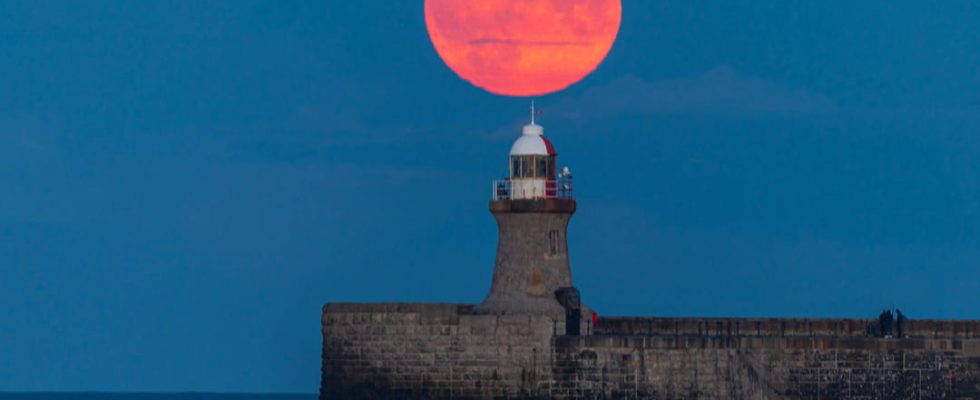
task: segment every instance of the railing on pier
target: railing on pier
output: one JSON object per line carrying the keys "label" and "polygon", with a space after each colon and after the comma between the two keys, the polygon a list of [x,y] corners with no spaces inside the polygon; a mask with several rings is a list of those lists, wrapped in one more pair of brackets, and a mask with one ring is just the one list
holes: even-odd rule
{"label": "railing on pier", "polygon": [[491,195],[492,200],[531,199],[565,199],[569,200],[573,199],[573,183],[571,179],[548,180],[528,179],[515,180],[507,179],[492,180]]}

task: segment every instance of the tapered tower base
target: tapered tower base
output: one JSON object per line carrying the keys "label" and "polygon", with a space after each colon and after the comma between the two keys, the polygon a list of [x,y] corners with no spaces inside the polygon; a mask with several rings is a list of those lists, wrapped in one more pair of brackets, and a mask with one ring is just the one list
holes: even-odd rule
{"label": "tapered tower base", "polygon": [[552,314],[563,317],[565,309],[556,298],[555,292],[560,288],[573,286],[567,247],[566,232],[568,223],[576,208],[575,200],[568,199],[522,199],[518,200],[495,200],[490,202],[490,210],[497,222],[499,238],[491,289],[484,301],[475,308],[476,312],[486,314]]}

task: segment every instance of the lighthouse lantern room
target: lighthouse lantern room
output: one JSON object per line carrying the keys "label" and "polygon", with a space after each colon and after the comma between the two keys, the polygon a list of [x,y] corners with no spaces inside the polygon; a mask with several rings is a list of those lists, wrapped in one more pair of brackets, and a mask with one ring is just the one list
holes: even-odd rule
{"label": "lighthouse lantern room", "polygon": [[522,134],[513,144],[510,151],[510,170],[509,179],[493,180],[493,200],[547,199],[551,198],[572,199],[571,175],[566,167],[559,173],[557,169],[557,154],[552,144],[543,134],[543,127],[535,123],[533,105],[531,123],[524,126]]}

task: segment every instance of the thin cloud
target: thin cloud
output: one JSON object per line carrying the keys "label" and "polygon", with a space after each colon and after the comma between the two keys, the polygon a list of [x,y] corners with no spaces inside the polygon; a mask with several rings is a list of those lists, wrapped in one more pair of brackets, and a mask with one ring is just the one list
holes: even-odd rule
{"label": "thin cloud", "polygon": [[838,106],[830,98],[801,89],[791,89],[763,79],[740,75],[728,67],[717,67],[694,79],[679,79],[650,82],[631,75],[625,76],[603,85],[586,91],[574,101],[575,105],[566,109],[589,110],[588,114],[593,117],[604,117],[627,114],[670,114],[677,113],[727,115],[790,114],[834,112]]}
{"label": "thin cloud", "polygon": [[474,45],[488,45],[493,44],[516,45],[547,46],[593,46],[594,42],[580,41],[543,41],[523,40],[492,38],[479,38],[469,41],[469,44]]}

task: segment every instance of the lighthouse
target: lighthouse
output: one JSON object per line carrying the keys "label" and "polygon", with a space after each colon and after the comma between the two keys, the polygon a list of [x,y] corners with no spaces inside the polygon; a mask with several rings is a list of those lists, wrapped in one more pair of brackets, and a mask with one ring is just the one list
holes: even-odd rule
{"label": "lighthouse", "polygon": [[564,315],[579,308],[578,292],[573,288],[566,236],[568,223],[576,209],[571,176],[567,167],[558,172],[557,153],[553,145],[544,135],[544,128],[536,123],[532,104],[531,120],[511,147],[508,161],[509,177],[492,181],[489,208],[497,223],[499,237],[491,287],[487,296],[476,308],[477,313],[492,314],[545,314]]}

